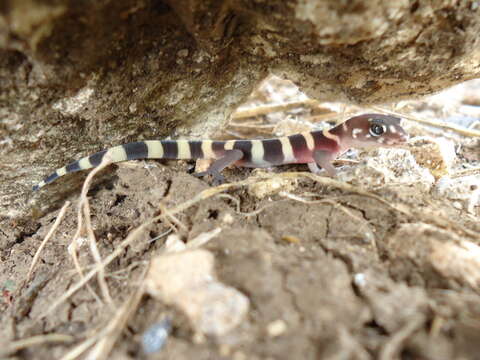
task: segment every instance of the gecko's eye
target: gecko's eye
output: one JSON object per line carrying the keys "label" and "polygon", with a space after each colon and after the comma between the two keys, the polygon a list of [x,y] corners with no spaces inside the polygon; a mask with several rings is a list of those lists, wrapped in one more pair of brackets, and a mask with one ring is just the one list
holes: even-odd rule
{"label": "gecko's eye", "polygon": [[385,133],[386,129],[385,126],[378,124],[372,124],[370,127],[369,131],[372,136],[379,136]]}

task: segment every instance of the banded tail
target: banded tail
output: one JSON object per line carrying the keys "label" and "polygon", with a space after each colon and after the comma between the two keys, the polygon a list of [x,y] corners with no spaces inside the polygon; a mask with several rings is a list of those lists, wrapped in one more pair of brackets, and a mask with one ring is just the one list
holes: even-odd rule
{"label": "banded tail", "polygon": [[33,192],[67,174],[92,168],[100,165],[104,156],[108,153],[114,163],[130,160],[143,159],[188,159],[213,158],[214,155],[212,151],[211,141],[166,140],[150,140],[148,141],[134,142],[113,147],[109,149],[100,151],[94,154],[85,157],[68,165],[58,169],[47,177],[42,181],[33,187]]}

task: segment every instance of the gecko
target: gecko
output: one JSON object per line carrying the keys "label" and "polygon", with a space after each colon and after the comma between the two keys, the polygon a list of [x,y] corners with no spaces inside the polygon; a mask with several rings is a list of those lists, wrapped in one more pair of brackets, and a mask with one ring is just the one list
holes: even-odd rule
{"label": "gecko", "polygon": [[108,154],[114,163],[123,161],[141,159],[168,159],[185,160],[208,159],[213,161],[206,171],[192,174],[197,177],[212,175],[215,180],[221,182],[225,181],[220,171],[231,165],[246,167],[268,167],[287,164],[296,164],[301,163],[308,164],[309,170],[314,173],[319,173],[323,168],[329,176],[335,177],[336,171],[332,163],[338,156],[351,148],[389,147],[403,145],[408,139],[408,135],[400,124],[400,118],[388,115],[371,113],[355,116],[330,129],[299,133],[294,135],[268,139],[238,140],[150,140],[128,143],[97,152],[56,170],[42,181],[33,187],[34,192],[68,173],[89,169],[97,166],[101,163],[104,156]]}

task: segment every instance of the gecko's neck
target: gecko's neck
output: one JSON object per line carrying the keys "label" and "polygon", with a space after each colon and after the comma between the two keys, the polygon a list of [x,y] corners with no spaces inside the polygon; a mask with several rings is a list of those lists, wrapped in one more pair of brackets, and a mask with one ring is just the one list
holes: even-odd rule
{"label": "gecko's neck", "polygon": [[333,128],[321,130],[312,132],[315,140],[315,150],[326,150],[333,153],[339,153],[349,149],[348,142],[345,141],[348,136],[348,132],[342,127],[343,123]]}

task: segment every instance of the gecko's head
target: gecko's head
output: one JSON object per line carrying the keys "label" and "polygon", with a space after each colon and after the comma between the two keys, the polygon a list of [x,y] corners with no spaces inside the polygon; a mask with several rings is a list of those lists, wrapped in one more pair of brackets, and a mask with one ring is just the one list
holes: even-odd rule
{"label": "gecko's head", "polygon": [[400,124],[400,118],[388,115],[380,114],[364,114],[348,119],[343,125],[343,131],[349,135],[349,145],[362,148],[386,146],[387,147],[405,144],[408,139],[408,135]]}

